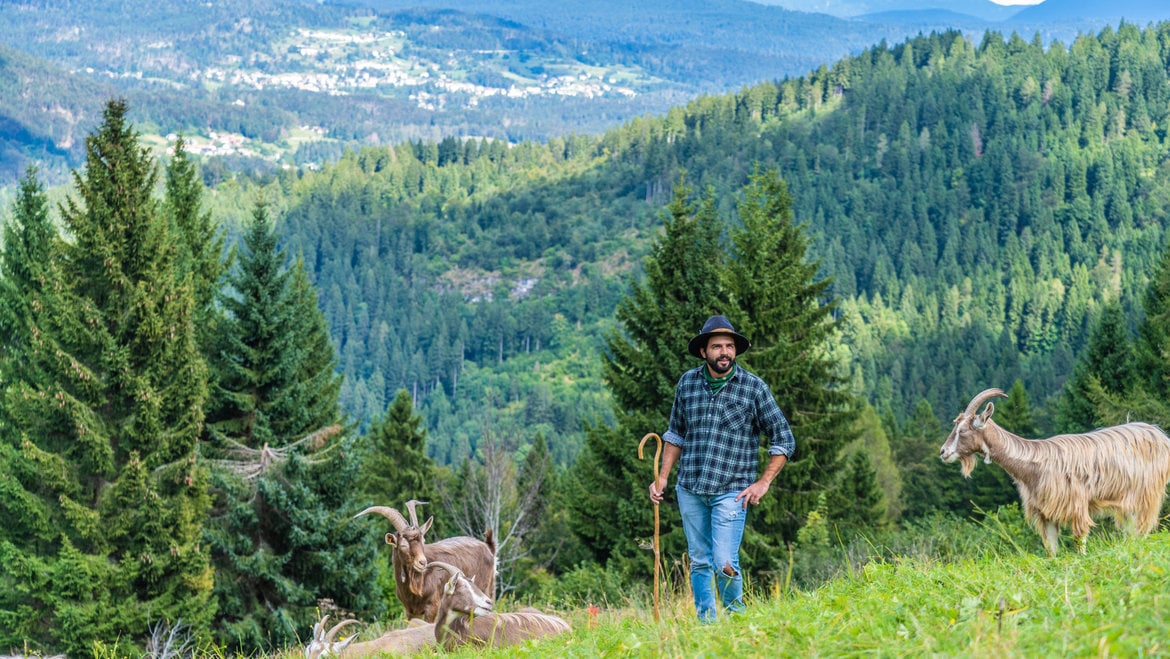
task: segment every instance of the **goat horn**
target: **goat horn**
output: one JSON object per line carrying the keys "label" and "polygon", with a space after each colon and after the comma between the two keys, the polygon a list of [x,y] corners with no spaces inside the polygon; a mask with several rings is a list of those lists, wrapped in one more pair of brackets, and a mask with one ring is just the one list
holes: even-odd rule
{"label": "goat horn", "polygon": [[414,500],[410,500],[405,504],[410,514],[412,524],[417,527],[418,525],[416,506],[419,505],[428,505],[429,502]]}
{"label": "goat horn", "polygon": [[436,561],[431,561],[427,563],[426,569],[430,569],[436,567],[444,569],[452,575],[463,575],[463,571],[454,566],[444,562]]}
{"label": "goat horn", "polygon": [[359,621],[355,619],[346,619],[339,622],[335,625],[326,633],[325,638],[327,642],[331,643],[335,642],[336,637],[340,630],[351,624],[358,623]]}
{"label": "goat horn", "polygon": [[989,388],[980,393],[973,398],[965,410],[964,415],[969,416],[975,413],[988,399],[996,397],[1005,398],[1009,397],[1003,391],[997,388]]}
{"label": "goat horn", "polygon": [[399,511],[393,508],[384,506],[372,506],[360,512],[354,516],[356,518],[371,513],[377,513],[382,515],[391,521],[397,531],[401,532],[409,526],[406,520]]}

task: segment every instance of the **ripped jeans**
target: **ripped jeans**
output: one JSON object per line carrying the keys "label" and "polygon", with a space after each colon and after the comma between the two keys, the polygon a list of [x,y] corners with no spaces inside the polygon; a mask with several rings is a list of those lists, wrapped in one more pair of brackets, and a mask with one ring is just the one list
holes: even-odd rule
{"label": "ripped jeans", "polygon": [[746,514],[742,501],[735,501],[738,491],[709,496],[700,496],[676,486],[680,512],[687,541],[690,560],[690,576],[697,614],[700,621],[712,622],[716,614],[715,589],[717,589],[725,612],[740,612],[744,610],[743,597],[743,581],[739,564],[739,550],[745,528]]}

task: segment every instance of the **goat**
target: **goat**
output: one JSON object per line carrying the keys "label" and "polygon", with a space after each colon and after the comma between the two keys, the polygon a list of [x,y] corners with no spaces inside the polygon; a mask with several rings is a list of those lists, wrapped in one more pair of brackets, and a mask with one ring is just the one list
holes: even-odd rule
{"label": "goat", "polygon": [[337,635],[344,627],[359,622],[353,619],[342,620],[327,631],[324,630],[330,616],[326,615],[314,625],[312,641],[305,648],[305,659],[321,659],[329,657],[337,657],[343,659],[352,659],[377,656],[388,653],[392,654],[409,655],[435,644],[434,624],[415,619],[410,620],[406,628],[390,631],[373,640],[357,643],[352,643],[357,636],[351,636],[342,641],[337,641]]}
{"label": "goat", "polygon": [[396,595],[403,605],[407,618],[422,618],[427,622],[434,622],[440,597],[439,586],[441,575],[431,576],[425,570],[429,561],[436,560],[454,565],[476,578],[487,592],[494,592],[496,558],[494,536],[489,528],[485,533],[485,541],[480,541],[468,536],[457,536],[426,544],[424,536],[434,520],[433,515],[420,527],[417,520],[416,506],[425,503],[413,500],[406,503],[411,519],[410,523],[395,509],[382,506],[370,507],[357,514],[355,518],[370,513],[378,513],[389,519],[395,528],[395,532],[386,533],[385,542],[394,546],[392,553]]}
{"label": "goat", "polygon": [[442,588],[442,596],[434,629],[435,641],[449,651],[466,644],[479,646],[504,647],[518,644],[527,640],[553,636],[572,631],[569,623],[557,616],[529,609],[520,612],[504,613],[493,613],[493,600],[485,594],[458,567],[433,560],[427,569],[439,568],[448,572],[450,576]]}
{"label": "goat", "polygon": [[[954,421],[954,427],[940,451],[940,458],[945,462],[961,461],[963,477],[969,477],[975,465],[975,454],[982,453],[985,462],[999,464],[1013,479],[1019,492],[1025,514],[1041,536],[1047,553],[1054,556],[1058,547],[1059,525],[1067,523],[1083,554],[1094,515],[1104,510],[1112,514],[1119,527],[1134,535],[1145,535],[1155,528],[1170,476],[1170,438],[1157,426],[1136,422],[1100,429],[1086,433],[1061,435],[1039,440],[1024,439],[1001,428],[991,419],[995,407],[990,398],[1007,397],[1000,389],[991,388],[979,393]],[[987,406],[982,413],[976,414],[985,401]]]}

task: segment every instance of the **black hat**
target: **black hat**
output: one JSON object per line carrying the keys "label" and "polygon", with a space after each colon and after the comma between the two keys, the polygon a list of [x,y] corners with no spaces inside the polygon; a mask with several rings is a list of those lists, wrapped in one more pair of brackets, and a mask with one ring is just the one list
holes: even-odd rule
{"label": "black hat", "polygon": [[716,315],[708,318],[704,324],[699,334],[689,341],[688,348],[690,354],[702,360],[701,350],[705,350],[710,336],[717,334],[729,334],[734,338],[737,356],[743,354],[750,348],[751,344],[747,338],[736,332],[729,320],[724,315]]}

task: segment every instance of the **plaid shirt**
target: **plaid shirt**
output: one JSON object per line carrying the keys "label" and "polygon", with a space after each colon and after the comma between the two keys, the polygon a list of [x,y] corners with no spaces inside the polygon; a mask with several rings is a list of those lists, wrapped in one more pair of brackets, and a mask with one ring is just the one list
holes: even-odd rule
{"label": "plaid shirt", "polygon": [[705,364],[685,372],[678,382],[668,428],[663,437],[664,441],[682,448],[679,464],[678,485],[696,495],[707,496],[746,489],[757,479],[759,463],[758,449],[762,433],[770,438],[769,454],[791,456],[795,451],[795,441],[786,418],[776,402],[767,384],[760,378],[737,365],[731,380],[713,395],[703,372]]}

